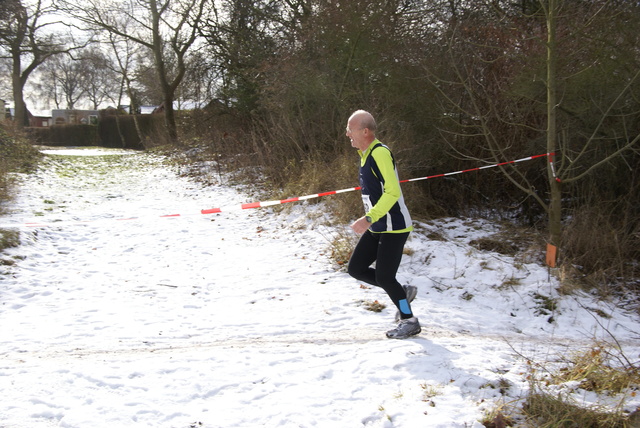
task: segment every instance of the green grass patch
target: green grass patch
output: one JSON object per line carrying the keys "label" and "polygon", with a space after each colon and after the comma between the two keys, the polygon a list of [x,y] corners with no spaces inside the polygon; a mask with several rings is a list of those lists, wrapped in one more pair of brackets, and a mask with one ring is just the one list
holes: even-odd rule
{"label": "green grass patch", "polygon": [[18,247],[20,244],[20,232],[15,229],[0,229],[0,251],[7,248]]}

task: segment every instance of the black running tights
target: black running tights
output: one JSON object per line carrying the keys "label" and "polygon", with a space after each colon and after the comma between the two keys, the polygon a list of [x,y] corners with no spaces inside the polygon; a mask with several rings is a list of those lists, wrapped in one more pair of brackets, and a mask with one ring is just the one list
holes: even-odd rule
{"label": "black running tights", "polygon": [[[404,245],[410,233],[373,233],[367,230],[361,237],[352,255],[348,265],[348,273],[357,280],[383,288],[397,307],[399,307],[399,301],[406,298],[406,292],[395,277],[401,261]],[[375,262],[375,268],[370,267]]]}

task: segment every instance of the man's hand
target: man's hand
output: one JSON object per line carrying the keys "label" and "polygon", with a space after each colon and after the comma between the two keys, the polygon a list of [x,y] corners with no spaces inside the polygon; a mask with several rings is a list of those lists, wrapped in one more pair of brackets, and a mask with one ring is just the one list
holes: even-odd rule
{"label": "man's hand", "polygon": [[351,226],[352,230],[357,234],[360,235],[364,233],[371,225],[371,223],[363,216],[354,222]]}

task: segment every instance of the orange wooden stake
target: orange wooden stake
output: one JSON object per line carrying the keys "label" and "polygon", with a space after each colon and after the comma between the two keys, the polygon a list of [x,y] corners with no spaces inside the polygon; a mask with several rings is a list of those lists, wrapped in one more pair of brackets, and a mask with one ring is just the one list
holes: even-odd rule
{"label": "orange wooden stake", "polygon": [[557,246],[548,243],[547,246],[546,259],[546,263],[549,267],[554,268],[556,267],[557,250]]}

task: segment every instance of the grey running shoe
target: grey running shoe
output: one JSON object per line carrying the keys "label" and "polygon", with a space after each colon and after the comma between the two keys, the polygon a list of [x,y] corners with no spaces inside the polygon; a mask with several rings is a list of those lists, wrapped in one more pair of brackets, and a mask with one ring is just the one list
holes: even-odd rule
{"label": "grey running shoe", "polygon": [[419,334],[421,332],[421,328],[417,317],[412,317],[407,319],[401,320],[396,328],[389,330],[386,334],[388,338],[398,339],[402,339]]}
{"label": "grey running shoe", "polygon": [[[408,285],[402,285],[405,290],[407,298],[407,301],[410,303],[414,300],[416,296],[418,291],[416,286]],[[400,321],[401,317],[400,311],[398,310],[395,315],[395,321],[398,322]]]}

